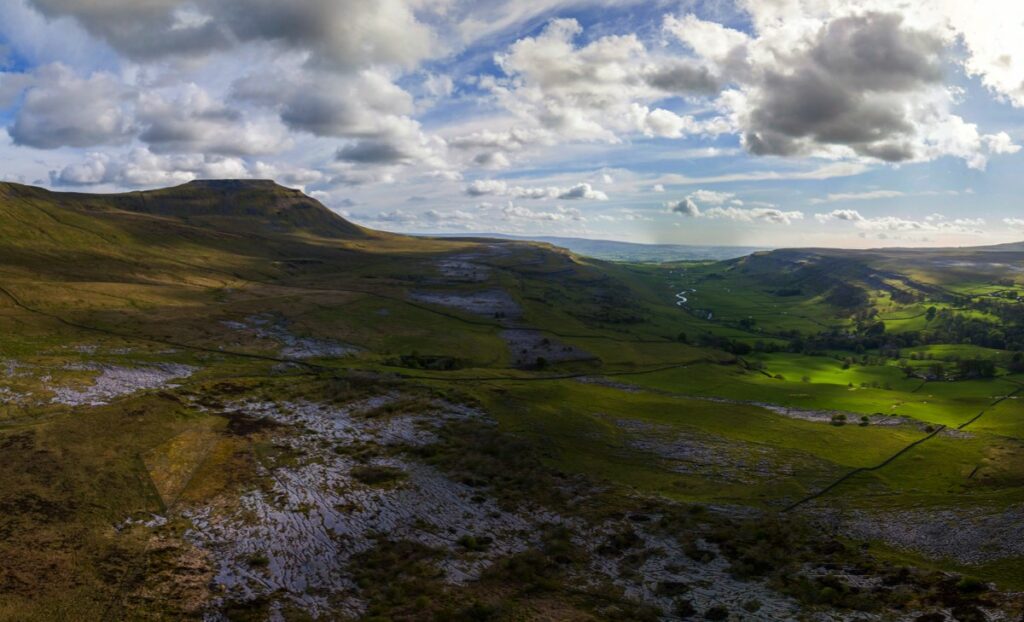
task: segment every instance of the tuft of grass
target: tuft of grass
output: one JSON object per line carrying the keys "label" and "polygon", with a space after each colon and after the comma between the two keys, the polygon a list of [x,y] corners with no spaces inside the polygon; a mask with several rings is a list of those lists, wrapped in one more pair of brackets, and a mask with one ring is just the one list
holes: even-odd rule
{"label": "tuft of grass", "polygon": [[388,466],[376,465],[361,465],[354,467],[351,471],[351,475],[357,480],[369,486],[389,486],[400,482],[407,477],[407,473],[397,468]]}

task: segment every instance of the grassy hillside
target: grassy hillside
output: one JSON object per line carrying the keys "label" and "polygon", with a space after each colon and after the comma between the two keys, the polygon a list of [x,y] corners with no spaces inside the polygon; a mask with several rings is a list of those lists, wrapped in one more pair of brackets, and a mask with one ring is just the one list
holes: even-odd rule
{"label": "grassy hillside", "polygon": [[[65,194],[11,184],[0,185],[0,547],[0,619],[309,619],[567,620],[742,619],[790,619],[817,614],[894,619],[956,610],[960,619],[996,612],[1019,613],[1024,552],[1012,535],[1024,502],[1024,456],[1016,397],[1024,379],[1014,357],[1018,251],[1014,248],[910,252],[777,251],[719,263],[614,264],[581,257],[546,244],[498,240],[413,238],[359,228],[300,193],[265,182],[222,181],[118,195]],[[966,526],[960,538],[936,537],[950,521]]]}

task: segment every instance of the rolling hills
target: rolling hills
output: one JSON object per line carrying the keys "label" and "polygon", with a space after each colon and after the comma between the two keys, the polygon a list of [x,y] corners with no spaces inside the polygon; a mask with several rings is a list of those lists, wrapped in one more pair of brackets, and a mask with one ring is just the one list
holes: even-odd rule
{"label": "rolling hills", "polygon": [[307,196],[266,181],[207,181],[161,190],[113,195],[69,194],[0,183],[0,557],[0,619],[294,619],[461,620],[864,619],[972,620],[1021,614],[1024,438],[1018,394],[1024,386],[1020,313],[1024,251],[1018,246],[966,249],[850,251],[807,249],[760,252],[737,259],[653,264],[610,263],[547,244],[513,240],[417,238],[369,230],[348,222]]}

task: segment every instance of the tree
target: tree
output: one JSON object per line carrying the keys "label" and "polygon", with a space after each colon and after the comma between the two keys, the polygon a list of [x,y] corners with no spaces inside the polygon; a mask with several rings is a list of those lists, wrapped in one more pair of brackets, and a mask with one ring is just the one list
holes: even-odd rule
{"label": "tree", "polygon": [[1008,366],[1009,371],[1012,373],[1017,373],[1024,372],[1024,353],[1020,352],[1014,353]]}
{"label": "tree", "polygon": [[926,321],[930,322],[935,319],[937,312],[936,307],[932,306],[927,309],[925,316]]}
{"label": "tree", "polygon": [[752,349],[750,345],[746,343],[738,341],[733,341],[729,346],[729,351],[736,355],[742,356],[750,353]]}
{"label": "tree", "polygon": [[964,359],[959,362],[958,367],[959,375],[964,378],[991,378],[995,376],[996,372],[996,367],[994,361],[986,359]]}

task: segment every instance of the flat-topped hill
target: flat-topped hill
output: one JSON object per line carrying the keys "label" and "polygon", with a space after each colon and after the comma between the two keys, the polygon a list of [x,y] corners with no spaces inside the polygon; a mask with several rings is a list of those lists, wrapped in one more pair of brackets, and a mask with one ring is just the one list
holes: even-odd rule
{"label": "flat-topped hill", "polygon": [[235,233],[276,234],[297,234],[328,238],[357,239],[372,237],[369,232],[337,215],[318,201],[297,190],[283,187],[270,180],[202,180],[164,189],[113,194],[95,194],[54,192],[40,188],[10,183],[0,183],[0,200],[6,205],[47,204],[59,208],[99,211],[119,210],[178,219],[187,223]]}

